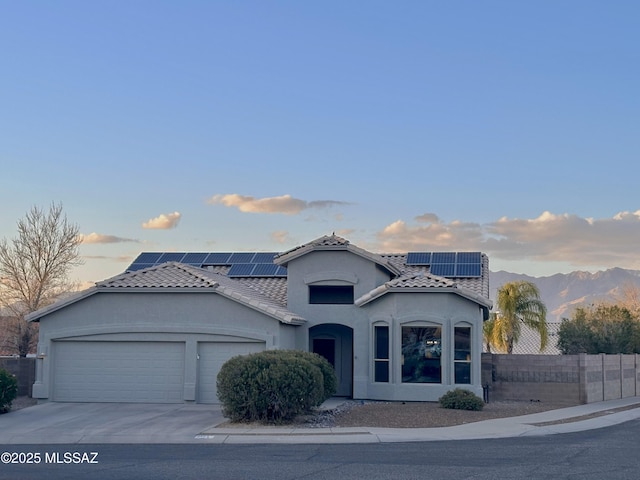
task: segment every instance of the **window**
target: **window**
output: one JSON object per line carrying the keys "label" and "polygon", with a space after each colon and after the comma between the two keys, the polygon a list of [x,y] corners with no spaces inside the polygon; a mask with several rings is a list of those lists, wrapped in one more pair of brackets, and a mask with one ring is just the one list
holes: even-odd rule
{"label": "window", "polygon": [[374,326],[374,382],[389,382],[389,326]]}
{"label": "window", "polygon": [[471,327],[455,327],[454,332],[454,374],[455,378],[454,379],[456,384],[471,384]]}
{"label": "window", "polygon": [[309,285],[309,304],[354,304],[354,289],[353,285],[344,286],[328,285]]}
{"label": "window", "polygon": [[441,370],[441,327],[433,326],[427,327],[402,327],[402,382],[407,383],[442,383]]}

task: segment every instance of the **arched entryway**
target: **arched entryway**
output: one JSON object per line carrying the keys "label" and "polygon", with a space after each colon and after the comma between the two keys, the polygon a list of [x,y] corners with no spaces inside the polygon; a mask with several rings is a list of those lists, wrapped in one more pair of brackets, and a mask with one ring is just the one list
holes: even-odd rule
{"label": "arched entryway", "polygon": [[309,351],[320,354],[324,357],[333,365],[337,375],[338,385],[336,396],[352,397],[353,393],[353,329],[344,325],[334,324],[323,324],[312,327],[309,331]]}

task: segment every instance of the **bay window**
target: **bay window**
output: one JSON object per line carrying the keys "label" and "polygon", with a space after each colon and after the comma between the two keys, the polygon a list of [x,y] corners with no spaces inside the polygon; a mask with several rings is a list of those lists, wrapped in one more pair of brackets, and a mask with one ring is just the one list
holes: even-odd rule
{"label": "bay window", "polygon": [[442,383],[442,368],[441,364],[442,344],[442,328],[439,326],[406,326],[402,328],[402,383]]}

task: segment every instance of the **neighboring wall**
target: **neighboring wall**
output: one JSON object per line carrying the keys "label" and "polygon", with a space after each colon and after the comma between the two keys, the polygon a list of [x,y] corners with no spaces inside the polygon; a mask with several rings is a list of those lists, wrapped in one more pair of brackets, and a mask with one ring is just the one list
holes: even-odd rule
{"label": "neighboring wall", "polygon": [[18,381],[18,396],[31,396],[32,392],[32,387],[35,380],[35,358],[13,357],[6,358],[0,357],[0,368],[7,370],[10,373],[16,376]]}
{"label": "neighboring wall", "polygon": [[516,355],[482,354],[482,384],[488,386],[489,400],[518,400],[573,404],[582,404],[640,395],[640,355]]}

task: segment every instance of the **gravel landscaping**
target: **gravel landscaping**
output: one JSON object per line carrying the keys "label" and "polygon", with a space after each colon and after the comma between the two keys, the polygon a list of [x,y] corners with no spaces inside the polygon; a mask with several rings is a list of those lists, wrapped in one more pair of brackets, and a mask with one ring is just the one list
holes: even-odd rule
{"label": "gravel landscaping", "polygon": [[538,402],[498,401],[485,404],[482,411],[474,411],[458,410],[441,408],[437,402],[391,402],[347,401],[335,410],[299,419],[297,423],[303,426],[314,428],[321,427],[375,427],[398,428],[426,428],[451,426],[491,419],[526,415],[571,406],[573,404],[557,404]]}

